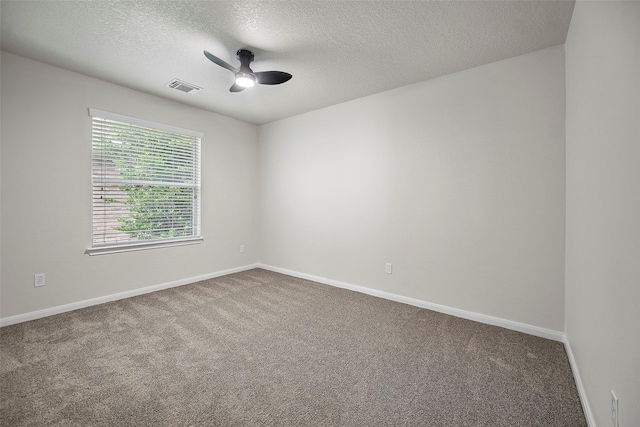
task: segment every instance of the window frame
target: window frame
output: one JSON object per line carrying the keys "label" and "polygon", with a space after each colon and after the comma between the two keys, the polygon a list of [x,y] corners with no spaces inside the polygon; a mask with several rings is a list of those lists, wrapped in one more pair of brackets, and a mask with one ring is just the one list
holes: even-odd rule
{"label": "window frame", "polygon": [[[90,169],[91,177],[91,246],[85,250],[88,255],[98,255],[158,248],[190,245],[202,243],[204,239],[201,234],[201,212],[202,208],[201,199],[201,147],[204,133],[187,129],[105,111],[89,107],[88,111],[91,118],[91,165]],[[94,185],[94,122],[96,118],[119,122],[128,125],[139,126],[161,131],[174,133],[195,138],[195,154],[197,158],[194,166],[195,184],[195,199],[191,206],[194,213],[194,230],[192,236],[187,236],[140,240],[131,240],[114,243],[94,243]]]}

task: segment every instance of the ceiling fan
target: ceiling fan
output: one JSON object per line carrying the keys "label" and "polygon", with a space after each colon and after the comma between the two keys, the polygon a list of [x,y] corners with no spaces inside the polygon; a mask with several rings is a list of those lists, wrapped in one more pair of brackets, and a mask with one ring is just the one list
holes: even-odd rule
{"label": "ceiling fan", "polygon": [[250,50],[241,49],[237,51],[236,56],[240,63],[240,67],[236,68],[205,50],[204,55],[210,60],[216,64],[231,71],[235,74],[235,83],[230,87],[230,92],[239,92],[248,87],[252,87],[255,84],[275,85],[283,83],[291,79],[292,75],[288,73],[280,71],[275,71],[253,72],[249,65],[254,59],[254,55]]}

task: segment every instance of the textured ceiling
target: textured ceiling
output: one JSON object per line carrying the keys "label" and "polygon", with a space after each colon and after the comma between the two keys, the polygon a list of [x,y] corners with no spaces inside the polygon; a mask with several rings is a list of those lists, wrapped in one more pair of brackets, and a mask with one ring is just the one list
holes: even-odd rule
{"label": "textured ceiling", "polygon": [[[284,1],[272,2],[210,1],[7,1],[0,2],[2,50],[257,124],[264,123],[518,55],[565,42],[573,8],[573,1]],[[228,92],[234,74],[208,61],[203,54],[204,49],[237,67],[235,52],[240,48],[252,49],[256,58],[252,65],[254,71],[280,70],[293,74],[293,80],[278,86],[257,86],[239,93]],[[186,94],[164,86],[174,77],[205,89],[195,94]]]}

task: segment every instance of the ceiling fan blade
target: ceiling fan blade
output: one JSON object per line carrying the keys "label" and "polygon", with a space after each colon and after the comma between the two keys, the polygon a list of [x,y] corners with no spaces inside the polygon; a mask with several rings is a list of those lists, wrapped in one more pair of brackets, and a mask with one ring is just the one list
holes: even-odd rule
{"label": "ceiling fan blade", "polygon": [[275,85],[283,83],[291,79],[292,75],[288,73],[279,71],[266,71],[264,72],[257,72],[253,73],[258,83],[268,85]]}
{"label": "ceiling fan blade", "polygon": [[240,92],[244,90],[246,88],[244,87],[239,85],[235,83],[234,83],[229,90],[231,91],[229,92]]}
{"label": "ceiling fan blade", "polygon": [[211,61],[218,65],[231,71],[235,73],[239,70],[223,60],[215,56],[208,52],[208,51],[204,50],[204,55]]}

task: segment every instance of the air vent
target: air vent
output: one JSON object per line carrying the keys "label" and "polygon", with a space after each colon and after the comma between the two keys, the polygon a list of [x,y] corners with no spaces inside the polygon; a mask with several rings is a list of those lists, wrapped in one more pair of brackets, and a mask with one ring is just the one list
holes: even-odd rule
{"label": "air vent", "polygon": [[185,93],[192,94],[196,93],[202,89],[202,88],[190,83],[189,83],[176,79],[171,80],[166,86],[180,91]]}

